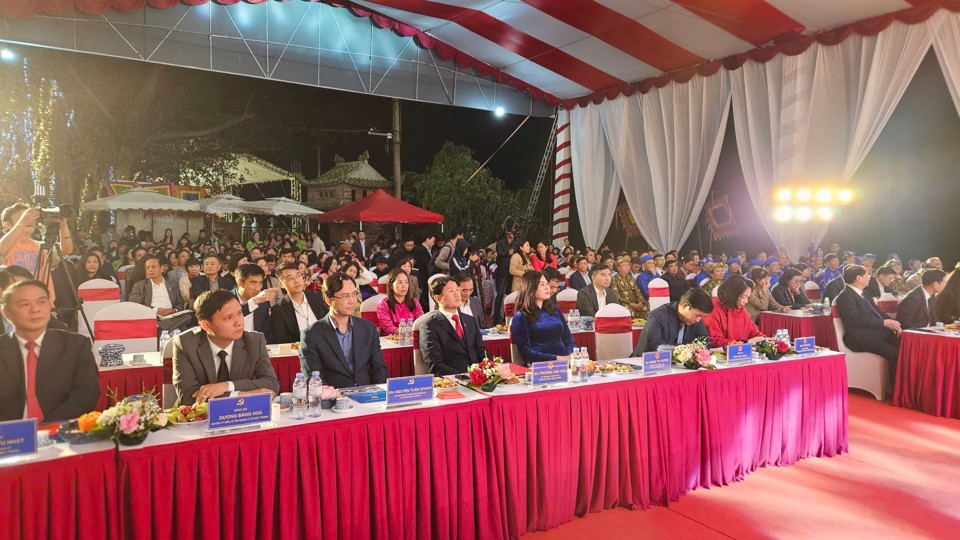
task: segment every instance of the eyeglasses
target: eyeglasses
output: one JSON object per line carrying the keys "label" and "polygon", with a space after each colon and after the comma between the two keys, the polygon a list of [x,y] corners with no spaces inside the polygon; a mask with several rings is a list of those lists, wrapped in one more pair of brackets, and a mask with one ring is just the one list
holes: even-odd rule
{"label": "eyeglasses", "polygon": [[333,298],[343,300],[347,300],[351,298],[360,298],[362,294],[358,291],[353,292],[355,293],[349,293],[337,295],[334,295]]}

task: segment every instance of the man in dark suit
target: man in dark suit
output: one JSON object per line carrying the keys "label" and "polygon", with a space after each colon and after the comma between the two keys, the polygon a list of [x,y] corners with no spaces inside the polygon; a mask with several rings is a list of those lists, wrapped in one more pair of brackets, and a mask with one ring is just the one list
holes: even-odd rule
{"label": "man in dark suit", "polygon": [[891,267],[885,266],[880,268],[876,272],[876,276],[871,278],[870,282],[865,290],[874,298],[879,298],[883,293],[888,292],[887,289],[895,280],[897,276],[896,271]]}
{"label": "man in dark suit", "polygon": [[357,258],[365,262],[370,255],[371,255],[370,246],[366,239],[366,233],[362,230],[357,233],[357,240],[354,241],[351,248]]}
{"label": "man in dark suit", "polygon": [[454,282],[457,284],[460,295],[460,312],[474,318],[481,329],[487,327],[484,309],[479,297],[473,295],[475,288],[474,280],[469,271],[465,270],[456,273],[453,277]]}
{"label": "man in dark suit", "polygon": [[938,320],[936,308],[937,296],[942,290],[945,284],[946,275],[943,270],[931,269],[923,274],[921,285],[908,293],[899,303],[896,316],[896,320],[900,322],[902,329],[921,328],[935,325]]}
{"label": "man in dark suit", "polygon": [[273,307],[270,316],[268,338],[268,343],[289,343],[299,341],[302,331],[312,324],[324,317],[326,311],[321,294],[316,292],[304,290],[305,285],[303,276],[295,263],[284,263],[276,268],[276,273],[284,290],[287,294]]}
{"label": "man in dark suit", "polygon": [[650,312],[636,347],[631,356],[639,357],[648,352],[656,351],[660,345],[668,345],[672,346],[692,343],[695,339],[704,338],[709,346],[709,333],[702,319],[713,311],[713,302],[710,294],[699,288],[686,290],[679,300],[659,307]]}
{"label": "man in dark suit", "polygon": [[[843,276],[834,279],[827,283],[824,289],[823,297],[833,299],[837,298],[846,285]],[[869,289],[866,289],[869,295]],[[867,286],[869,287],[869,281]]]}
{"label": "man in dark suit", "polygon": [[870,276],[862,265],[848,265],[843,272],[843,278],[846,286],[835,299],[834,304],[843,323],[845,332],[842,340],[850,350],[857,352],[869,352],[880,355],[887,360],[891,384],[895,378],[901,330],[901,324],[882,312],[863,289],[868,285]]}
{"label": "man in dark suit", "polygon": [[590,281],[589,274],[589,265],[586,257],[581,256],[576,258],[574,264],[576,271],[570,276],[569,283],[570,288],[578,291],[586,287]]}
{"label": "man in dark suit", "polygon": [[598,264],[593,267],[590,272],[591,284],[579,290],[577,297],[577,308],[581,316],[586,316],[593,317],[603,307],[608,304],[619,303],[616,293],[609,288],[612,280],[611,271],[607,266]]}
{"label": "man in dark suit", "polygon": [[688,285],[685,279],[679,274],[679,265],[677,261],[672,259],[668,259],[665,264],[665,273],[660,277],[668,283],[670,298],[670,302],[677,302],[690,287]]}
{"label": "man in dark suit", "polygon": [[221,275],[222,264],[219,257],[213,253],[209,253],[202,258],[202,274],[191,279],[191,293],[195,299],[202,293],[210,290],[223,289],[229,291],[233,289],[236,285],[234,279],[229,275]]}
{"label": "man in dark suit", "polygon": [[429,310],[429,295],[427,287],[427,281],[430,276],[428,268],[433,256],[433,247],[436,240],[436,235],[432,233],[427,233],[422,243],[414,248],[413,253],[415,267],[418,269],[418,282],[420,294],[419,302],[425,312]]}
{"label": "man in dark suit", "polygon": [[431,373],[437,376],[465,373],[468,366],[483,359],[486,355],[480,328],[475,318],[462,312],[459,308],[461,304],[461,294],[456,280],[442,276],[432,281],[430,294],[439,308],[430,313],[420,327],[419,347],[424,361],[430,368]]}
{"label": "man in dark suit", "polygon": [[323,296],[330,309],[327,315],[303,331],[301,335],[300,359],[303,372],[319,371],[325,384],[340,388],[385,383],[387,378],[387,368],[380,349],[379,332],[374,324],[361,318],[353,316],[360,298],[355,279],[343,273],[334,273],[325,280],[323,286]]}
{"label": "man in dark suit", "polygon": [[275,394],[280,392],[279,383],[269,358],[264,336],[257,332],[244,331],[244,319],[239,301],[230,290],[221,289],[203,293],[195,301],[195,312],[200,326],[179,334],[173,340],[173,384],[176,392],[178,405],[190,405],[213,398],[260,392],[268,390]]}
{"label": "man in dark suit", "polygon": [[179,290],[179,286],[171,280],[164,277],[161,271],[161,264],[159,256],[150,254],[143,257],[138,263],[143,266],[146,278],[134,284],[128,296],[129,301],[153,308],[158,316],[165,316],[184,309],[182,297]]}
{"label": "man in dark suit", "polygon": [[73,419],[94,409],[101,394],[97,369],[88,338],[67,331],[48,328],[52,307],[47,286],[40,281],[27,280],[10,285],[4,292],[1,300],[3,316],[13,327],[13,331],[0,337],[0,421],[37,418],[39,422],[46,422]]}
{"label": "man in dark suit", "polygon": [[238,286],[233,291],[241,305],[242,312],[244,317],[244,331],[254,331],[266,333],[269,320],[271,302],[279,295],[279,290],[274,288],[263,289],[263,284],[265,273],[257,264],[248,263],[239,266],[233,274]]}

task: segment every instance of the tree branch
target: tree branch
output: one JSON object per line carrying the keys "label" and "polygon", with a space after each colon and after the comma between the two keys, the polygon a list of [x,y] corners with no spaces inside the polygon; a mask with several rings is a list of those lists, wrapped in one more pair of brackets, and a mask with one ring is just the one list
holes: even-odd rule
{"label": "tree branch", "polygon": [[171,132],[164,133],[150,138],[144,143],[144,149],[155,143],[169,140],[204,137],[216,134],[237,125],[252,119],[256,118],[256,113],[249,111],[254,97],[252,94],[248,99],[243,114],[226,121],[216,126],[201,129]]}

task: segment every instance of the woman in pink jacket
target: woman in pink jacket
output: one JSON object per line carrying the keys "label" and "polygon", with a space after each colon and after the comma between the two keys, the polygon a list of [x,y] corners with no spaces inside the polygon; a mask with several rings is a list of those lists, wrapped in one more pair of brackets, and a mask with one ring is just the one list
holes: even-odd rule
{"label": "woman in pink jacket", "polygon": [[531,255],[530,259],[534,270],[541,271],[546,265],[557,269],[557,258],[551,253],[550,246],[546,245],[542,242],[538,242],[536,248],[536,252]]}
{"label": "woman in pink jacket", "polygon": [[395,268],[388,273],[387,286],[387,296],[377,304],[378,325],[381,335],[388,335],[397,333],[400,321],[406,319],[415,320],[424,314],[422,308],[416,297],[416,289],[410,285],[410,276],[401,268]]}

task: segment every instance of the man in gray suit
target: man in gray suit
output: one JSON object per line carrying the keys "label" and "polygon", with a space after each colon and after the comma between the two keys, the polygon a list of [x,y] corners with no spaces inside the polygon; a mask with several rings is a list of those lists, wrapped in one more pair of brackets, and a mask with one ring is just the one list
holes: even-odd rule
{"label": "man in gray suit", "polygon": [[618,299],[615,292],[609,288],[612,280],[612,274],[610,269],[606,265],[597,264],[591,269],[590,274],[592,284],[586,286],[579,290],[577,297],[577,308],[581,316],[588,316],[593,317],[603,307],[608,304],[619,303]]}
{"label": "man in gray suit", "polygon": [[49,327],[52,305],[47,285],[37,280],[25,280],[9,286],[2,295],[2,309],[4,317],[13,325],[13,331],[0,337],[0,421],[37,418],[40,423],[73,419],[94,409],[101,394],[96,366],[89,340],[77,334]]}
{"label": "man in gray suit", "polygon": [[143,265],[146,278],[134,284],[128,296],[128,301],[136,303],[153,308],[158,316],[165,316],[183,310],[183,301],[178,284],[162,275],[160,259],[157,255],[145,255],[139,263]]}
{"label": "man in gray suit", "polygon": [[479,325],[480,329],[487,328],[486,316],[481,301],[477,296],[472,296],[475,288],[473,277],[468,271],[462,271],[455,274],[454,278],[456,281],[461,299],[460,311],[465,314],[469,315],[475,319]]}
{"label": "man in gray suit", "polygon": [[221,289],[203,292],[196,300],[194,308],[200,326],[180,334],[173,339],[173,382],[177,397],[177,404],[189,405],[213,398],[260,392],[267,390],[279,394],[279,383],[269,358],[263,333],[244,331],[244,318],[240,303],[230,290]]}

